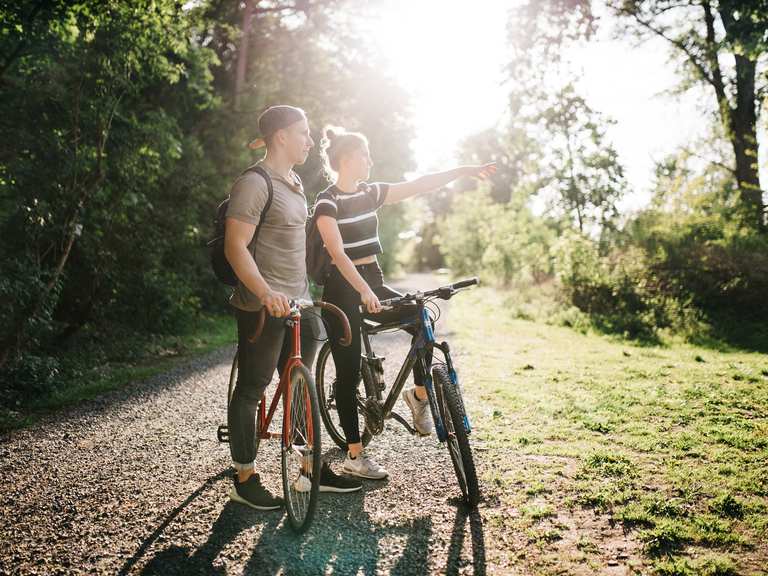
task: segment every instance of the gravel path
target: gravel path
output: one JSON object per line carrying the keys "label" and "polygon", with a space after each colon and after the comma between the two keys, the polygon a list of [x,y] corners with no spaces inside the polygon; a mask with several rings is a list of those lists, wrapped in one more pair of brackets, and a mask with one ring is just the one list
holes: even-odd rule
{"label": "gravel path", "polygon": [[[229,501],[230,475],[228,447],[216,441],[216,427],[225,417],[226,387],[233,349],[223,349],[158,377],[58,414],[26,430],[16,432],[0,441],[0,466],[3,484],[0,500],[0,574],[325,574],[483,574],[486,570],[484,531],[479,512],[468,513],[455,499],[459,493],[447,451],[433,438],[413,438],[395,421],[371,445],[372,452],[391,474],[386,482],[366,481],[362,492],[349,495],[322,495],[313,525],[301,538],[292,533],[282,512],[258,512]],[[386,357],[387,382],[392,382],[410,340],[403,334],[377,336],[374,347]],[[257,465],[267,485],[280,494],[279,441],[262,442]],[[436,287],[442,279],[425,276],[408,278],[408,286]],[[324,447],[331,462],[339,462],[342,454],[324,437]],[[444,315],[437,328],[439,336],[449,336]]]}

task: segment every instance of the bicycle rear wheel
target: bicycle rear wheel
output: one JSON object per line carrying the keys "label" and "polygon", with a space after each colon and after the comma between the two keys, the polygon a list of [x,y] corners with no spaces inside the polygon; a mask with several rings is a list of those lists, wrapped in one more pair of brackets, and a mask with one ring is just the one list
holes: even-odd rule
{"label": "bicycle rear wheel", "polygon": [[471,507],[475,507],[480,499],[479,485],[468,435],[464,426],[465,413],[458,388],[450,379],[447,369],[443,366],[435,366],[433,370],[433,380],[439,412],[448,436],[446,442],[451,458],[456,476],[465,502]]}
{"label": "bicycle rear wheel", "polygon": [[291,372],[289,384],[284,399],[284,407],[281,461],[283,485],[286,509],[291,527],[297,532],[304,532],[309,526],[314,515],[319,495],[321,456],[320,419],[317,398],[313,380],[308,370],[303,366],[296,366]]}

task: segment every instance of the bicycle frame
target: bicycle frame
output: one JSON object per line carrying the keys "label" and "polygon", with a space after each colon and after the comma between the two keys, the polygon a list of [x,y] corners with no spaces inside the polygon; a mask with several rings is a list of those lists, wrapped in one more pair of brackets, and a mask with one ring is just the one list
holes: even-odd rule
{"label": "bicycle frame", "polygon": [[[291,329],[291,335],[292,341],[291,354],[286,363],[281,374],[277,389],[270,404],[269,411],[266,410],[266,393],[260,403],[257,425],[257,432],[262,439],[269,439],[283,436],[285,446],[290,444],[290,418],[291,392],[289,386],[291,373],[294,368],[302,364],[301,353],[301,339],[300,325],[301,313],[297,310],[290,315],[287,324]],[[281,396],[283,400],[284,414],[282,431],[278,433],[268,431]],[[311,420],[308,436],[308,441],[312,442],[314,433]],[[307,407],[309,410],[309,400],[307,399]]]}
{"label": "bicycle frame", "polygon": [[[413,324],[391,323],[373,326],[363,323],[362,335],[364,348],[367,356],[372,357],[372,349],[369,336],[395,328],[403,329],[409,326],[416,326],[418,330],[406,357],[384,402],[382,411],[385,419],[394,418],[414,434],[413,429],[403,418],[393,411],[394,406],[411,372],[419,361],[422,365],[423,373],[425,377],[424,384],[427,392],[436,432],[440,442],[445,442],[448,436],[437,406],[437,400],[431,373],[433,361],[427,362],[427,350],[439,350],[443,355],[452,383],[458,387],[458,379],[450,354],[450,349],[447,342],[436,343],[432,323],[428,310],[424,305],[424,301],[418,300],[417,319]],[[465,416],[464,426],[468,433],[471,429],[469,419]],[[377,389],[376,394],[377,398],[381,401],[381,393]]]}

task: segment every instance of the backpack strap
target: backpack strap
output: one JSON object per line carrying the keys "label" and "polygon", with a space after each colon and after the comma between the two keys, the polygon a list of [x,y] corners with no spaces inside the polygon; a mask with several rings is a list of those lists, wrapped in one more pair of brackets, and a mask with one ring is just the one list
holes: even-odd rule
{"label": "backpack strap", "polygon": [[272,180],[264,168],[258,165],[253,165],[244,171],[243,174],[250,172],[255,172],[262,176],[266,182],[268,194],[267,200],[261,214],[259,221],[257,225],[251,242],[256,242],[263,223],[265,222],[266,216],[271,206],[274,194]]}

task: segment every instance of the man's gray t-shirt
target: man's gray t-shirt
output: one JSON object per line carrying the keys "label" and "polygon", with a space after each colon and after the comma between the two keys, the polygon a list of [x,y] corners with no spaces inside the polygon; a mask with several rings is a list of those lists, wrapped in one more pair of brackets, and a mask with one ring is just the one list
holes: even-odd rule
{"label": "man's gray t-shirt", "polygon": [[[270,175],[273,185],[273,198],[256,242],[252,240],[248,248],[265,280],[271,289],[284,293],[290,298],[310,298],[309,287],[306,271],[305,250],[305,225],[308,213],[306,199],[301,182],[297,175],[291,171],[292,182],[285,179],[260,162],[260,166]],[[247,172],[236,180],[232,187],[226,216],[256,226],[259,222],[268,197],[267,183],[259,173]],[[261,309],[262,305],[258,297],[239,281],[230,299],[230,303],[241,310],[254,311]]]}

